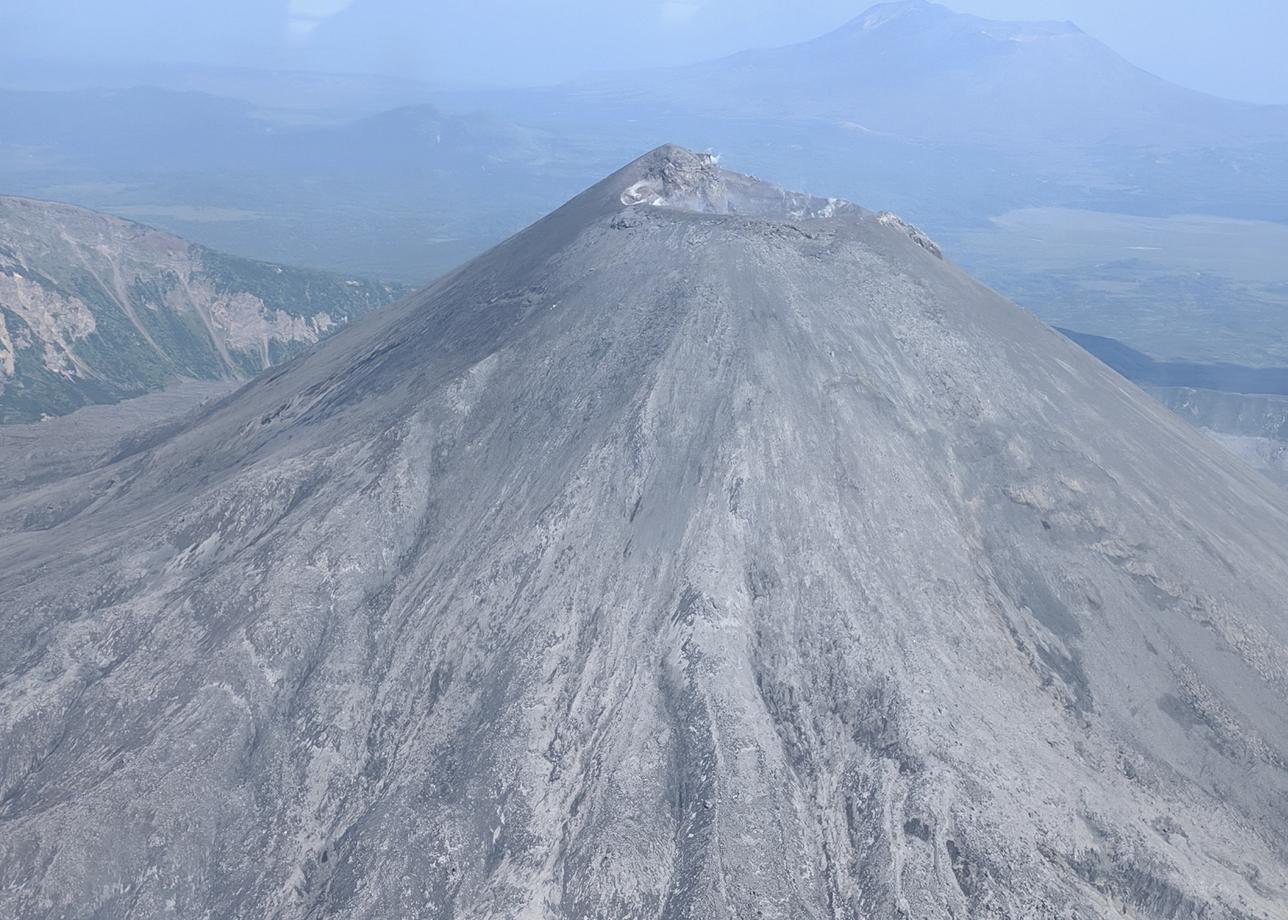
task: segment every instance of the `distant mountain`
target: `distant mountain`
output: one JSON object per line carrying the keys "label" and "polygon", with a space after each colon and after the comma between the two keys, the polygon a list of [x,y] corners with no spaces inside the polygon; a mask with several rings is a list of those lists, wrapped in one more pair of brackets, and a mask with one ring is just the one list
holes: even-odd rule
{"label": "distant mountain", "polygon": [[593,138],[599,146],[624,149],[669,137],[735,157],[765,177],[800,187],[825,188],[904,213],[937,232],[978,224],[988,217],[1018,208],[1063,207],[1142,215],[1204,214],[1288,221],[1288,176],[1280,166],[1288,154],[1288,108],[1229,101],[1177,86],[1140,69],[1071,23],[993,21],[920,0],[877,5],[830,34],[800,44],[745,52],[696,65],[606,75],[560,86],[518,90],[472,91],[437,96],[447,111],[487,110],[570,137]]}
{"label": "distant mountain", "polygon": [[387,303],[401,292],[394,286],[228,257],[142,225],[70,206],[20,198],[0,197],[0,424],[62,414],[86,404],[111,402],[160,388],[176,378],[213,379],[250,376],[293,355],[361,315]]}
{"label": "distant mountain", "polygon": [[199,413],[74,476],[0,498],[0,915],[21,918],[593,918],[597,920],[962,920],[1281,920],[1288,891],[1288,496],[1068,340],[970,278],[900,219],[737,176],[688,151],[664,147],[621,170],[475,261]]}
{"label": "distant mountain", "polygon": [[842,28],[804,44],[747,52],[695,66],[633,74],[580,87],[582,94],[628,98],[631,105],[759,119],[822,119],[872,134],[919,141],[1021,147],[1058,143],[1167,146],[1179,144],[1243,145],[1288,138],[1288,107],[1260,106],[1227,101],[1175,86],[1138,68],[1070,23],[1000,22],[958,13],[924,0],[878,4]]}

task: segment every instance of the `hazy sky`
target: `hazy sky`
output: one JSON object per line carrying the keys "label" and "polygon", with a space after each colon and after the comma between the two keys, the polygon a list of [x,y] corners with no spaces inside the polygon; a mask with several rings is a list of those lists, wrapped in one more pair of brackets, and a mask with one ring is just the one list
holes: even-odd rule
{"label": "hazy sky", "polygon": [[[807,39],[841,24],[871,5],[863,0],[569,0],[0,0],[0,28],[6,53],[43,58],[154,60],[369,71],[419,76],[441,82],[537,83],[559,80],[588,71],[689,62],[741,49]],[[1284,66],[1283,47],[1288,36],[1288,0],[950,0],[952,8],[996,18],[1072,20],[1143,67],[1177,82],[1218,94],[1259,101],[1288,103],[1288,67]]]}

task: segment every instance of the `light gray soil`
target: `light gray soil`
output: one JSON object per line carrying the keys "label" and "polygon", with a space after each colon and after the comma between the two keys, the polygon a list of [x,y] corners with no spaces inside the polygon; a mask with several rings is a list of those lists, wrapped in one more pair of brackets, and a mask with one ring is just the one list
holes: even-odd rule
{"label": "light gray soil", "polygon": [[177,423],[204,404],[233,392],[243,382],[229,380],[211,381],[179,380],[162,391],[111,405],[86,406],[68,415],[32,423],[0,426],[0,498],[19,493],[38,484],[103,464],[125,448],[122,442]]}
{"label": "light gray soil", "polygon": [[680,149],[662,148],[415,298],[352,328],[111,465],[0,499],[0,915],[11,917],[407,918],[1130,918],[1282,920],[1288,894],[1288,496],[1076,346],[939,258],[926,237],[897,220],[757,185]]}

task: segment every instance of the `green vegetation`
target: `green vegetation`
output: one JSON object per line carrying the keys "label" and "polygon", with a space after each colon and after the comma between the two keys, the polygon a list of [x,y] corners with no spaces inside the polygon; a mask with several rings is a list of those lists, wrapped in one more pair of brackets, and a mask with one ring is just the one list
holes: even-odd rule
{"label": "green vegetation", "polygon": [[[23,422],[66,413],[88,404],[112,402],[161,389],[178,378],[213,380],[251,376],[308,348],[316,337],[325,336],[404,293],[401,287],[241,259],[196,247],[133,225],[70,207],[0,198],[0,270],[7,273],[16,301],[7,305],[0,287],[0,307],[15,348],[13,377],[0,378],[0,423]],[[69,350],[75,362],[64,367],[50,358]],[[221,309],[221,301],[240,300],[235,310]],[[39,319],[28,323],[22,311]]]}

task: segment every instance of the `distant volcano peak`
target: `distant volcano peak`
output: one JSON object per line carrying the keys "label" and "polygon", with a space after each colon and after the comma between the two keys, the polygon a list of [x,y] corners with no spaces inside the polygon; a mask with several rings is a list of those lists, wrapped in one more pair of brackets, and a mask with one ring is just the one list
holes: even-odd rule
{"label": "distant volcano peak", "polygon": [[951,16],[954,12],[942,5],[925,0],[897,0],[897,2],[882,3],[871,7],[853,21],[852,25],[868,30],[879,27],[900,18],[911,15],[935,14],[941,16]]}
{"label": "distant volcano peak", "polygon": [[990,19],[955,11],[946,6],[926,0],[901,0],[901,2],[882,3],[871,7],[838,31],[843,34],[848,34],[869,32],[905,19],[918,18],[918,27],[926,24],[925,20],[932,19],[940,23],[965,26],[995,37],[1009,37],[1022,36],[1031,38],[1067,34],[1083,34],[1079,27],[1069,21],[1032,21],[1014,22]]}

